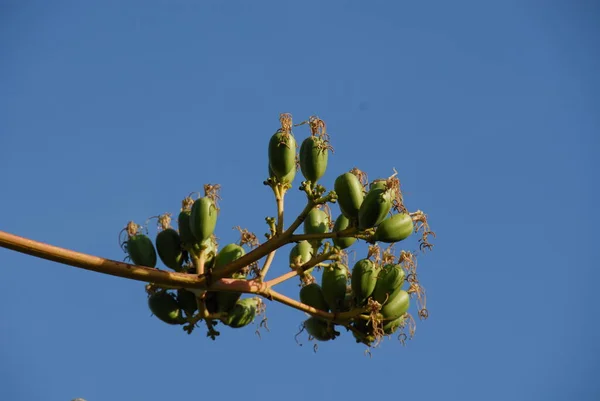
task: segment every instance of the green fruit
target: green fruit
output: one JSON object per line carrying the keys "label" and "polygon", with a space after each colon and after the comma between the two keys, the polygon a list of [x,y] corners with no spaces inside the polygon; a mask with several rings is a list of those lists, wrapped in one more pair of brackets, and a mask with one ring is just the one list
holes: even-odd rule
{"label": "green fruit", "polygon": [[247,298],[238,301],[229,313],[227,318],[222,322],[233,328],[240,328],[245,326],[251,323],[254,319],[258,310],[259,302],[258,298]]}
{"label": "green fruit", "polygon": [[350,310],[353,308],[354,304],[353,296],[351,291],[347,291],[344,298],[341,308],[341,312],[345,312]]}
{"label": "green fruit", "polygon": [[181,313],[180,307],[174,297],[169,293],[165,291],[161,291],[151,295],[148,299],[148,305],[153,314],[162,321],[169,324],[182,324],[186,322]]}
{"label": "green fruit", "polygon": [[192,316],[197,309],[197,303],[195,294],[187,290],[183,289],[177,289],[177,302],[180,308],[185,312],[187,316]]}
{"label": "green fruit", "polygon": [[[325,233],[329,231],[329,224],[330,222],[328,214],[324,211],[318,208],[313,208],[308,214],[304,222],[304,234],[321,234]],[[310,243],[314,250],[318,250],[322,244],[322,240],[315,239],[310,241]]]}
{"label": "green fruit", "polygon": [[375,300],[381,304],[387,303],[400,291],[405,280],[405,272],[401,265],[397,264],[387,264],[380,271],[372,295]]}
{"label": "green fruit", "polygon": [[269,167],[274,176],[281,182],[293,169],[294,173],[296,169],[296,140],[291,132],[286,133],[280,130],[273,135],[270,140],[268,149]]}
{"label": "green fruit", "polygon": [[314,185],[325,173],[328,161],[328,154],[327,143],[322,138],[315,136],[310,136],[302,142],[299,153],[300,165],[302,173],[306,179],[310,181]]}
{"label": "green fruit", "polygon": [[358,228],[362,230],[373,227],[379,224],[384,220],[391,209],[393,199],[391,190],[386,188],[385,181],[379,181],[372,185],[371,188],[365,197],[358,213]]}
{"label": "green fruit", "polygon": [[329,307],[324,297],[321,287],[316,283],[312,283],[301,288],[300,293],[300,301],[305,304],[317,309],[325,311],[329,311]]}
{"label": "green fruit", "polygon": [[337,202],[339,205],[341,213],[349,219],[352,220],[357,220],[359,211],[364,199],[364,189],[357,176],[349,172],[347,172],[337,177],[334,183],[334,189],[337,195]]}
{"label": "green fruit", "polygon": [[412,233],[414,229],[413,221],[409,214],[401,213],[400,214],[396,214],[384,220],[376,229],[373,239],[376,241],[387,243],[399,242],[409,237]]}
{"label": "green fruit", "polygon": [[191,211],[189,223],[191,231],[197,241],[202,242],[210,238],[214,231],[216,226],[218,211],[214,202],[211,198],[205,196],[194,201]]}
{"label": "green fruit", "polygon": [[192,232],[190,226],[190,217],[191,211],[187,210],[182,210],[178,216],[178,222],[179,234],[183,247],[189,251],[198,249],[197,241]]}
{"label": "green fruit", "polygon": [[156,251],[152,242],[145,234],[136,234],[129,237],[126,244],[127,252],[132,262],[136,265],[155,268],[157,261],[157,256]]}
{"label": "green fruit", "polygon": [[321,209],[317,208],[313,208],[308,214],[304,222],[304,234],[321,234],[325,233],[329,231],[329,217],[326,212]]}
{"label": "green fruit", "polygon": [[386,320],[390,319],[393,320],[398,318],[405,314],[408,310],[410,305],[410,297],[407,291],[401,290],[389,299],[390,300],[381,308],[380,312]]}
{"label": "green fruit", "polygon": [[341,263],[335,262],[324,268],[323,269],[321,284],[324,297],[331,310],[335,312],[340,311],[342,308],[346,293],[348,274],[348,270],[346,266]]}
{"label": "green fruit", "polygon": [[383,328],[382,328],[385,334],[390,335],[397,331],[397,329],[403,326],[405,319],[406,319],[404,315],[396,319],[385,322],[384,321]]}
{"label": "green fruit", "polygon": [[156,245],[156,249],[161,260],[165,265],[175,271],[181,271],[185,258],[180,237],[177,231],[172,228],[166,228],[158,233],[155,240]]}
{"label": "green fruit", "polygon": [[280,178],[277,177],[269,165],[269,177],[274,178],[279,182],[283,184],[291,184],[293,181],[295,177],[297,170],[295,167],[288,173]]}
{"label": "green fruit", "polygon": [[240,258],[245,255],[245,249],[241,246],[235,243],[231,243],[222,248],[218,253],[215,258],[215,264],[214,269],[218,270],[230,263]]}
{"label": "green fruit", "polygon": [[334,339],[338,333],[334,330],[334,326],[330,322],[320,319],[313,317],[311,317],[304,322],[304,326],[310,336],[320,341],[328,341]]}
{"label": "green fruit", "polygon": [[[349,247],[354,244],[357,238],[353,237],[341,237],[339,238],[333,238],[333,243],[341,249],[345,249]],[[336,220],[335,224],[333,228],[333,232],[341,231],[347,229],[350,225],[350,220],[345,216],[342,213]]]}
{"label": "green fruit", "polygon": [[[216,256],[213,270],[218,271],[228,264],[236,260],[245,255],[245,251],[244,248],[234,243],[231,243],[222,248]],[[218,312],[230,312],[236,305],[242,294],[238,292],[233,292],[219,291],[216,296],[216,301],[218,305]],[[231,278],[240,279],[244,279],[246,276],[241,273],[234,273]]]}
{"label": "green fruit", "polygon": [[352,269],[351,282],[352,291],[358,306],[364,306],[369,297],[371,296],[376,285],[378,275],[381,269],[373,263],[370,259],[362,259],[357,261]]}
{"label": "green fruit", "polygon": [[308,262],[312,257],[313,249],[311,245],[308,241],[303,240],[299,242],[292,248],[290,252],[289,259],[290,266],[296,264],[298,257],[300,257],[299,262],[300,264],[304,264]]}

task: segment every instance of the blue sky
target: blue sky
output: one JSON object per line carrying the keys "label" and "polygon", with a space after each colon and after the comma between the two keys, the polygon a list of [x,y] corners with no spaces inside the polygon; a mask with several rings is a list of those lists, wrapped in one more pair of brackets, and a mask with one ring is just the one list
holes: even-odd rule
{"label": "blue sky", "polygon": [[[123,259],[116,236],[129,219],[139,222],[162,212],[178,213],[181,198],[211,182],[223,187],[217,234],[223,245],[238,240],[232,226],[241,225],[262,236],[275,207],[270,191],[261,184],[266,177],[268,139],[277,128],[279,112],[292,112],[296,123],[314,114],[325,120],[335,148],[323,184],[331,188],[335,177],[357,165],[372,178],[388,176],[397,168],[409,210],[424,209],[437,235],[435,250],[419,258],[420,279],[427,290],[430,319],[418,323],[416,337],[403,348],[394,338],[386,341],[368,358],[349,333],[330,343],[321,343],[316,355],[304,336],[302,348],[293,340],[304,314],[275,303],[268,303],[269,332],[257,338],[253,327],[224,331],[214,343],[199,330],[191,336],[150,316],[142,283],[90,272],[0,249],[0,400],[160,400],[184,397],[269,400],[332,399],[361,400],[371,396],[431,400],[588,400],[600,398],[596,283],[600,280],[592,242],[598,220],[596,183],[600,100],[598,7],[591,2],[492,1],[401,2],[149,1],[145,2],[5,1],[0,4],[0,158],[2,185],[1,230],[102,257]],[[286,209],[291,215],[302,209],[304,199],[299,191],[290,192]],[[279,252],[271,274],[286,272],[288,247]],[[283,293],[297,298],[296,281],[280,286]],[[302,126],[293,132],[300,141],[309,133]]]}

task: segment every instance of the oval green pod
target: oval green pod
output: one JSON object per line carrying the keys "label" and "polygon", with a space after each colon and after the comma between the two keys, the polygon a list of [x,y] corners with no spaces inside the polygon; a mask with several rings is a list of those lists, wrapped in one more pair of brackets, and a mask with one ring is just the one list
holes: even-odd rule
{"label": "oval green pod", "polygon": [[405,314],[408,310],[410,305],[410,296],[407,291],[400,290],[381,308],[380,312],[385,319],[389,319],[393,320],[398,318]]}
{"label": "oval green pod", "polygon": [[198,242],[193,234],[191,230],[190,220],[191,210],[182,210],[178,216],[178,226],[180,239],[183,247],[189,251],[198,250]]}
{"label": "oval green pod", "polygon": [[329,311],[329,307],[326,301],[321,288],[317,283],[311,283],[301,288],[299,296],[300,296],[300,301],[305,304],[324,311]]}
{"label": "oval green pod", "polygon": [[308,241],[304,240],[294,245],[290,251],[289,260],[290,267],[298,262],[301,264],[307,263],[312,257],[313,249],[311,245]]}
{"label": "oval green pod", "polygon": [[154,245],[148,236],[139,233],[133,235],[128,238],[126,245],[127,252],[133,264],[143,266],[155,268],[157,261],[157,254]]}
{"label": "oval green pod", "polygon": [[187,316],[192,316],[196,312],[197,308],[197,303],[195,294],[187,290],[183,289],[177,289],[177,301],[179,308],[185,312]]}
{"label": "oval green pod", "polygon": [[313,208],[308,214],[304,222],[304,234],[321,234],[325,233],[329,231],[329,217],[325,211],[321,209],[317,208]]}
{"label": "oval green pod", "polygon": [[228,264],[240,258],[246,254],[245,249],[241,246],[235,243],[231,243],[222,248],[216,255],[215,260],[214,269],[218,270]]}
{"label": "oval green pod", "polygon": [[374,227],[381,223],[384,220],[391,209],[393,199],[391,190],[387,189],[384,181],[382,180],[374,183],[364,199],[358,213],[358,228],[362,230]]}
{"label": "oval green pod", "polygon": [[[333,237],[333,244],[341,249],[345,249],[351,246],[356,242],[357,238],[353,237],[341,237],[337,238]],[[347,229],[350,225],[350,221],[347,217],[342,214],[340,214],[336,220],[333,228],[333,232],[341,231]]]}
{"label": "oval green pod", "polygon": [[229,313],[227,318],[222,322],[232,328],[240,328],[246,326],[251,323],[254,319],[256,315],[260,301],[256,298],[246,298],[236,302],[235,305]]}
{"label": "oval green pod", "polygon": [[410,215],[403,213],[399,213],[385,219],[381,223],[376,230],[373,239],[376,241],[387,243],[399,242],[409,237],[412,233],[414,229],[414,224]]}
{"label": "oval green pod", "polygon": [[314,185],[325,173],[328,161],[328,149],[326,141],[319,137],[311,135],[302,142],[299,153],[300,166],[303,176]]}
{"label": "oval green pod", "polygon": [[337,333],[334,329],[334,326],[330,322],[320,319],[313,317],[311,317],[304,322],[304,327],[310,336],[320,341],[327,341],[331,340],[335,338]]}
{"label": "oval green pod", "polygon": [[296,171],[296,142],[292,133],[279,130],[270,138],[268,149],[269,167],[274,176],[280,181],[293,170]]}
{"label": "oval green pod", "polygon": [[387,303],[391,299],[401,290],[406,276],[405,272],[401,265],[397,264],[387,264],[379,272],[373,293],[372,295],[375,300],[381,304]]}
{"label": "oval green pod", "polygon": [[337,177],[334,183],[334,189],[337,195],[337,200],[341,213],[349,219],[352,220],[357,220],[359,211],[364,199],[364,189],[357,176],[349,172],[347,172]]}
{"label": "oval green pod", "polygon": [[180,308],[174,297],[166,291],[159,291],[149,296],[148,303],[149,308],[156,317],[167,324],[172,324],[172,325],[185,323],[185,320],[181,314]]}
{"label": "oval green pod", "polygon": [[[304,222],[304,234],[321,234],[329,232],[329,224],[330,222],[328,214],[323,210],[315,207],[308,214]],[[315,239],[310,241],[311,245],[315,251],[319,249],[323,241]]]}
{"label": "oval green pod", "polygon": [[284,184],[291,184],[293,181],[295,177],[297,170],[295,167],[288,173],[285,175],[279,178],[277,177],[269,165],[269,177],[273,178],[278,182]]}
{"label": "oval green pod", "polygon": [[158,233],[155,240],[157,253],[162,262],[171,269],[180,272],[185,259],[181,239],[178,232],[172,228],[166,228]]}
{"label": "oval green pod", "polygon": [[404,325],[405,318],[404,314],[398,318],[393,320],[385,321],[382,328],[385,334],[390,335],[397,331],[398,329]]}
{"label": "oval green pod", "polygon": [[346,266],[341,263],[335,262],[323,268],[321,283],[321,287],[323,292],[324,297],[330,309],[334,312],[340,311],[342,309],[346,293],[348,274],[348,270]]}
{"label": "oval green pod", "polygon": [[195,200],[191,210],[189,224],[190,222],[190,228],[193,235],[198,242],[202,242],[210,238],[214,231],[216,226],[218,211],[214,202],[211,198],[206,196]]}
{"label": "oval green pod", "polygon": [[352,292],[355,299],[356,304],[363,307],[370,296],[371,296],[375,288],[380,268],[369,259],[365,258],[356,262],[352,270],[351,281]]}
{"label": "oval green pod", "polygon": [[[231,243],[222,248],[218,253],[215,258],[214,266],[213,270],[216,271],[220,270],[221,268],[245,255],[245,249],[239,245],[234,243]],[[238,292],[231,292],[220,291],[216,293],[217,310],[220,312],[230,312],[236,305],[242,294]],[[230,277],[237,279],[243,279],[246,277],[241,273],[235,273]]]}

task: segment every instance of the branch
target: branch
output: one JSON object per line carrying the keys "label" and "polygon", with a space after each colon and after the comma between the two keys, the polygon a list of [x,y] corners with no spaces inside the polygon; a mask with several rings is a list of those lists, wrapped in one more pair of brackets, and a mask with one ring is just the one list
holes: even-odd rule
{"label": "branch", "polygon": [[317,316],[341,324],[349,320],[358,315],[367,311],[367,308],[357,308],[348,312],[338,313],[325,312],[295,300],[275,291],[272,289],[268,289],[265,294],[261,294],[267,299],[271,299],[304,312],[308,313],[313,316]]}
{"label": "branch", "polygon": [[205,284],[198,279],[196,275],[173,272],[135,265],[81,253],[43,243],[11,234],[0,230],[0,246],[12,250],[59,263],[97,272],[144,282],[149,282],[179,288],[202,288]]}
{"label": "branch", "polygon": [[[0,246],[15,251],[55,262],[97,272],[144,282],[149,282],[174,288],[186,288],[195,293],[206,289],[205,284],[206,279],[193,274],[170,272],[153,268],[133,265],[65,249],[0,231]],[[266,283],[260,283],[254,280],[219,279],[211,284],[210,290],[234,292],[253,293],[284,304],[313,315],[335,321],[346,321],[364,312],[362,308],[339,314],[335,314],[319,310],[285,296],[269,288]],[[277,241],[265,242],[265,254],[281,245],[286,239],[281,237]]]}

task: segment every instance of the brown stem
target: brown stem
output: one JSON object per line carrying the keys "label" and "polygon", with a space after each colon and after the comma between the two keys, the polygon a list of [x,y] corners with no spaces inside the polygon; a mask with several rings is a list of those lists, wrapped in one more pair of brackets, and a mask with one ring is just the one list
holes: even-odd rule
{"label": "brown stem", "polygon": [[22,253],[59,263],[119,277],[140,281],[172,286],[179,288],[187,287],[192,288],[201,288],[205,285],[203,281],[198,280],[197,276],[188,274],[166,271],[148,267],[134,265],[123,262],[112,260],[77,252],[0,231],[0,246],[9,249]]}
{"label": "brown stem", "polygon": [[310,260],[295,270],[284,274],[280,276],[266,282],[266,286],[270,288],[287,280],[296,276],[301,273],[305,272],[310,269],[317,265],[326,260],[332,259],[332,257],[337,251],[330,251]]}
{"label": "brown stem", "polygon": [[311,314],[313,316],[317,316],[338,323],[343,323],[366,311],[366,308],[360,308],[345,312],[336,314],[317,309],[288,297],[269,288],[263,296],[268,299],[271,299],[304,312]]}
{"label": "brown stem", "polygon": [[267,273],[274,258],[276,251],[272,251],[272,252],[268,254],[267,258],[263,267],[260,272],[259,279],[261,281],[263,281],[266,276]]}
{"label": "brown stem", "polygon": [[290,239],[293,242],[298,242],[304,240],[315,240],[336,238],[347,237],[351,237],[356,236],[358,232],[356,228],[350,228],[335,232],[324,233],[312,234],[302,234],[292,235]]}
{"label": "brown stem", "polygon": [[[191,274],[171,272],[125,263],[81,253],[54,246],[0,231],[0,246],[15,251],[63,264],[110,275],[177,288],[195,289],[205,290],[206,278]],[[267,287],[266,283],[261,283],[254,281],[227,279],[220,277],[215,277],[210,289],[221,291],[230,291],[248,293],[255,293],[269,299],[277,301],[305,312],[331,320],[336,319],[342,321],[348,320],[365,311],[362,309],[356,309],[352,311],[337,314],[321,311],[285,296]],[[215,273],[214,276],[228,275],[249,264],[247,260],[260,255],[256,260],[290,241],[287,235],[265,242],[262,249],[258,248],[232,263],[228,268]]]}
{"label": "brown stem", "polygon": [[292,235],[299,226],[303,223],[310,211],[314,208],[315,204],[316,203],[311,200],[310,199],[305,207],[295,220],[285,232],[286,235]]}

